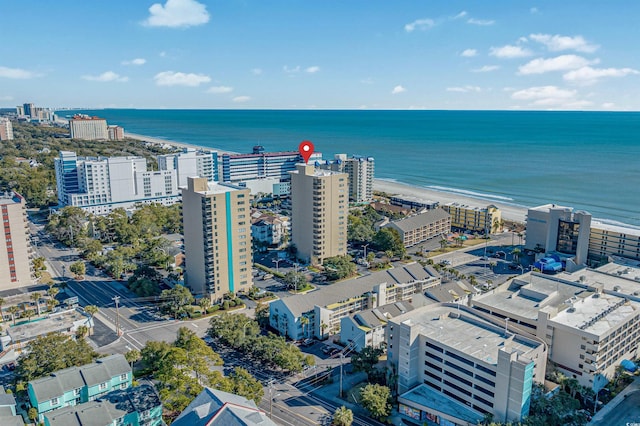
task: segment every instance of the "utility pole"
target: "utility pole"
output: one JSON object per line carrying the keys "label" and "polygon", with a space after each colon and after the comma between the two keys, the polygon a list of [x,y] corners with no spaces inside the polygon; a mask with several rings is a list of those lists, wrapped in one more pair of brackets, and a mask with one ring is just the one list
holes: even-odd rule
{"label": "utility pole", "polygon": [[120,334],[119,315],[119,302],[120,296],[115,296],[111,299],[115,301],[116,311],[116,333],[118,337],[122,334]]}
{"label": "utility pole", "polygon": [[269,386],[269,400],[270,404],[269,410],[270,412],[269,417],[272,419],[273,397],[273,381],[270,381]]}

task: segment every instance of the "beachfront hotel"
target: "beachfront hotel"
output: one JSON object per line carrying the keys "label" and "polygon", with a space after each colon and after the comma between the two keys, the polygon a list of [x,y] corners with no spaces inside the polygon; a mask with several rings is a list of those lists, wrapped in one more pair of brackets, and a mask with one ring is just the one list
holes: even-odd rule
{"label": "beachfront hotel", "polygon": [[179,201],[180,197],[175,170],[157,171],[147,171],[147,163],[145,158],[132,156],[122,157],[77,157],[76,152],[60,151],[60,155],[54,161],[59,207],[70,206],[81,207],[84,211],[97,215],[105,215],[117,208],[132,209],[139,203],[147,204],[158,203],[165,205],[171,205]]}
{"label": "beachfront hotel", "polygon": [[187,177],[202,177],[211,182],[218,181],[218,153],[216,152],[201,150],[197,150],[193,148],[184,148],[182,152],[157,156],[158,166],[159,170],[175,170],[177,174],[178,184],[181,188],[187,186]]}
{"label": "beachfront hotel", "polygon": [[454,202],[448,203],[441,207],[451,215],[451,228],[459,230],[468,231],[486,234],[495,233],[501,229],[501,212],[499,208],[494,205],[489,205],[485,207],[475,207]]}
{"label": "beachfront hotel", "polygon": [[296,256],[303,262],[319,265],[327,258],[346,254],[347,250],[348,183],[348,174],[320,169],[310,164],[296,164],[297,170],[290,172],[291,180],[292,226],[292,242],[297,250]]}
{"label": "beachfront hotel", "polygon": [[617,256],[635,260],[640,260],[640,229],[608,224],[597,221],[592,221],[589,236],[589,258],[598,261],[607,259],[611,256]]}
{"label": "beachfront hotel", "polygon": [[0,141],[13,140],[14,138],[13,129],[11,121],[9,119],[0,117]]}
{"label": "beachfront hotel", "polygon": [[451,229],[451,219],[449,214],[441,208],[437,208],[412,215],[405,218],[382,224],[381,227],[388,227],[397,230],[405,247],[411,247],[434,237],[448,234]]}
{"label": "beachfront hotel", "polygon": [[[274,301],[269,304],[270,312],[269,320],[271,326],[281,334],[295,340],[313,336],[321,339],[341,332],[341,320],[352,314],[392,303],[408,301],[416,308],[431,303],[423,294],[427,289],[440,285],[441,278],[437,272],[428,266],[424,267],[417,262],[334,283],[329,286],[323,286],[313,292],[296,295]],[[302,317],[307,319],[308,323],[303,326]]]}
{"label": "beachfront hotel", "polygon": [[477,425],[485,414],[492,414],[497,422],[516,422],[528,415],[533,382],[542,383],[545,375],[547,352],[545,342],[489,321],[468,307],[451,304],[435,304],[420,308],[390,319],[387,325],[387,365],[397,376],[399,413],[412,422],[429,420],[438,424]]}
{"label": "beachfront hotel", "polygon": [[526,237],[525,248],[529,250],[541,249],[549,254],[553,253],[557,254],[566,261],[567,270],[572,271],[586,265],[588,255],[591,214],[583,211],[574,212],[572,208],[552,204],[548,204],[528,209],[526,223]]}
{"label": "beachfront hotel", "polygon": [[182,190],[184,239],[186,261],[185,282],[194,295],[208,297],[214,302],[221,302],[226,293],[245,293],[252,287],[252,247],[250,213],[250,193],[248,189],[226,184],[208,182],[206,178],[198,178],[188,177],[187,187]]}
{"label": "beachfront hotel", "polygon": [[82,114],[78,114],[73,116],[69,121],[70,133],[72,139],[93,140],[109,140],[109,134],[106,119]]}
{"label": "beachfront hotel", "polygon": [[3,230],[0,239],[0,290],[14,289],[32,285],[35,277],[32,270],[31,260],[34,252],[31,246],[24,198],[15,192],[11,193],[0,193],[0,211],[3,222]]}
{"label": "beachfront hotel", "polygon": [[[290,177],[289,173],[296,170],[296,164],[302,162],[303,160],[298,151],[274,152],[265,152],[264,147],[260,146],[255,146],[252,153],[248,154],[222,154],[220,166],[221,170],[221,181],[231,183],[243,183],[249,187],[252,185],[247,181],[255,181],[268,180],[272,186],[280,181],[286,182],[290,181]],[[281,195],[289,195],[288,191],[284,194],[283,190],[290,190],[288,185],[281,188],[272,189],[268,191],[253,191],[258,192],[278,193]],[[322,154],[318,152],[314,152],[309,159],[309,163],[312,164],[322,159]]]}
{"label": "beachfront hotel", "polygon": [[373,157],[354,155],[348,158],[347,154],[336,154],[333,161],[320,162],[320,167],[324,169],[347,173],[349,180],[349,201],[352,203],[361,204],[370,203],[373,199],[373,185],[375,165],[375,161]]}
{"label": "beachfront hotel", "polygon": [[523,275],[500,287],[493,293],[477,297],[472,300],[472,307],[501,321],[507,321],[516,328],[535,335],[549,346],[549,360],[564,374],[577,380],[583,386],[599,390],[615,372],[615,368],[623,359],[634,359],[639,355],[638,346],[640,339],[640,297],[627,294],[622,290],[630,285],[612,282],[617,278],[602,272],[591,272],[586,268],[572,274],[565,273],[552,276],[533,272]]}

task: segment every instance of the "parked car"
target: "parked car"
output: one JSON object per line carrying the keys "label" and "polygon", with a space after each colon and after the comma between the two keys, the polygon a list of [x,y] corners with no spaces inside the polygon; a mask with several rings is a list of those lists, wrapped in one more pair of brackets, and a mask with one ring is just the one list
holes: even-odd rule
{"label": "parked car", "polygon": [[308,347],[313,345],[314,344],[314,340],[310,338],[309,338],[302,340],[301,346]]}

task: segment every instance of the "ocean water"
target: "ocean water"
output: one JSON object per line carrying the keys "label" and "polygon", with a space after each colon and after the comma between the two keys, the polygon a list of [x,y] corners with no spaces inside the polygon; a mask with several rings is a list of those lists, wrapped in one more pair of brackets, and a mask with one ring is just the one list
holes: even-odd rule
{"label": "ocean water", "polygon": [[[485,200],[527,206],[554,203],[588,211],[597,219],[640,226],[640,113],[604,112],[448,111],[222,110],[154,110],[106,109],[81,112],[106,118],[109,123],[123,126],[125,131],[186,143],[238,152],[250,152],[254,145],[263,145],[267,151],[296,150],[301,140],[311,140],[325,159],[337,153],[373,156],[376,160],[376,177],[447,192],[460,193]],[[61,110],[61,116],[73,113]]]}

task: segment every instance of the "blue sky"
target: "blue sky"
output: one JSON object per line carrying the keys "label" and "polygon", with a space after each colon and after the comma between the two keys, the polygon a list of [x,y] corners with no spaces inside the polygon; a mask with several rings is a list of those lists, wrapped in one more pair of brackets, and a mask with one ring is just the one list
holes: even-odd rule
{"label": "blue sky", "polygon": [[220,108],[479,109],[640,110],[640,56],[637,48],[640,1],[511,1],[306,0],[181,0],[41,1],[3,0],[0,16],[0,106],[10,107],[27,102],[49,107]]}

